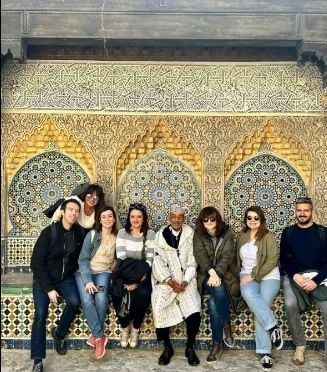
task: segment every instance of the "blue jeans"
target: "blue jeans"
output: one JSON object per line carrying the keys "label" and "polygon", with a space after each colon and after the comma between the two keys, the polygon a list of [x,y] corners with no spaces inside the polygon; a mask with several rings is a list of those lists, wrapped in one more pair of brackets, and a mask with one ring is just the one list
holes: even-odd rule
{"label": "blue jeans", "polygon": [[[50,302],[48,295],[35,280],[33,283],[33,296],[35,312],[32,328],[31,343],[31,359],[44,359],[46,356],[46,322],[48,315],[49,304]],[[58,336],[64,338],[67,334],[72,321],[74,320],[75,316],[79,309],[80,303],[80,299],[74,276],[70,276],[60,282],[55,286],[55,290],[65,299],[66,305],[59,321],[57,332]]]}
{"label": "blue jeans", "polygon": [[229,309],[230,301],[224,283],[223,283],[218,287],[212,287],[207,285],[208,278],[206,278],[203,285],[204,290],[210,294],[210,298],[208,303],[212,333],[212,338],[213,342],[221,342],[223,338],[223,327],[225,322],[230,320],[230,307]]}
{"label": "blue jeans", "polygon": [[280,280],[274,279],[269,279],[258,282],[254,280],[240,287],[241,293],[249,308],[254,313],[255,319],[255,329],[256,351],[259,354],[271,354],[271,339],[269,330],[275,326],[277,322],[271,309],[271,306],[280,288]]}
{"label": "blue jeans", "polygon": [[76,281],[80,295],[81,300],[83,309],[83,312],[93,336],[96,338],[103,336],[104,330],[104,325],[108,308],[108,302],[110,289],[111,279],[111,273],[106,272],[94,274],[92,274],[92,278],[93,282],[96,286],[104,286],[104,291],[93,294],[90,294],[85,291],[85,285],[80,274],[79,271],[76,275]]}

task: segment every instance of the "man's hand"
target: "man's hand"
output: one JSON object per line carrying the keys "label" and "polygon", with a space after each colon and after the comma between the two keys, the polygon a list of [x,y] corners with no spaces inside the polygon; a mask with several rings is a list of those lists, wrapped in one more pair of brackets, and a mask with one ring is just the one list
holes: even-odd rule
{"label": "man's hand", "polygon": [[317,284],[312,280],[310,279],[306,279],[306,280],[303,286],[301,287],[308,292],[310,292],[317,288]]}
{"label": "man's hand", "polygon": [[183,289],[184,290],[185,290],[189,283],[186,281],[182,281],[182,283],[180,284]]}
{"label": "man's hand", "polygon": [[56,306],[58,305],[57,298],[60,297],[57,291],[55,290],[51,290],[53,291],[48,292],[48,296],[50,300],[50,302],[51,302]]}
{"label": "man's hand", "polygon": [[300,274],[294,274],[293,279],[297,285],[298,284],[301,288],[305,289],[304,288],[303,286],[311,279],[309,279]]}
{"label": "man's hand", "polygon": [[179,283],[173,279],[170,278],[167,282],[168,285],[172,288],[175,293],[180,293],[184,291],[186,286],[185,286],[181,283]]}

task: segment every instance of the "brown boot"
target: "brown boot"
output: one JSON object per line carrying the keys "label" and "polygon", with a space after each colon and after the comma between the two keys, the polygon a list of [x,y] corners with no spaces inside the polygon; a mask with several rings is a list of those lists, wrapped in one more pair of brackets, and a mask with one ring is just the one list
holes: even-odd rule
{"label": "brown boot", "polygon": [[234,339],[232,330],[230,322],[225,322],[224,325],[224,335],[225,333],[224,343],[230,348],[232,348],[234,345],[235,341]]}
{"label": "brown boot", "polygon": [[222,346],[220,342],[213,342],[212,345],[211,350],[207,358],[207,363],[210,364],[211,364],[217,361],[220,357],[222,353]]}

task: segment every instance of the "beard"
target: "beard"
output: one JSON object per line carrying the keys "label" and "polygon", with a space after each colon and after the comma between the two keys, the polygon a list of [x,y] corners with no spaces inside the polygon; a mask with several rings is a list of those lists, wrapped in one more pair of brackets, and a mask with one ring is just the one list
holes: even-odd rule
{"label": "beard", "polygon": [[297,218],[298,224],[303,225],[305,225],[311,222],[311,216],[309,217],[305,217]]}

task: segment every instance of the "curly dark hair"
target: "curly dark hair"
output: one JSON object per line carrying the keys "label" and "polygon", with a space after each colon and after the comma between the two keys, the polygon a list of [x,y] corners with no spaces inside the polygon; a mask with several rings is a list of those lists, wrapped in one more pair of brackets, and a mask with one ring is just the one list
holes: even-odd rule
{"label": "curly dark hair", "polygon": [[202,209],[199,214],[196,221],[195,228],[195,233],[203,240],[207,239],[208,235],[203,223],[203,219],[206,218],[214,217],[216,220],[216,236],[220,235],[225,225],[222,219],[222,217],[220,213],[215,207],[211,206],[207,206]]}
{"label": "curly dark hair", "polygon": [[125,225],[125,231],[130,234],[132,229],[131,227],[130,216],[132,210],[138,210],[142,212],[143,216],[143,222],[140,230],[145,238],[149,229],[149,225],[147,211],[145,205],[140,203],[133,203],[135,204],[130,204],[128,211],[128,213]]}
{"label": "curly dark hair", "polygon": [[90,184],[83,192],[78,195],[78,196],[84,203],[87,194],[91,194],[95,193],[99,198],[95,208],[96,215],[97,215],[99,210],[105,206],[104,193],[102,186],[101,186],[97,184]]}
{"label": "curly dark hair", "polygon": [[100,218],[102,213],[109,210],[110,211],[111,211],[114,217],[115,221],[112,227],[112,233],[116,236],[118,232],[117,227],[117,220],[116,213],[113,207],[106,205],[99,209],[96,220],[95,221],[95,230],[99,232],[102,230],[102,225],[100,222]]}
{"label": "curly dark hair", "polygon": [[264,212],[260,206],[251,206],[246,209],[246,210],[244,214],[244,218],[243,220],[244,226],[242,230],[244,232],[246,232],[250,229],[247,225],[247,215],[250,211],[254,212],[258,215],[260,222],[260,226],[255,236],[256,240],[261,240],[265,235],[269,233],[269,231],[266,224],[266,219],[264,213]]}

